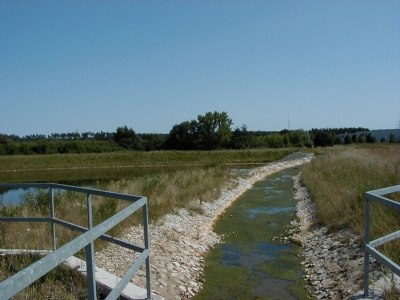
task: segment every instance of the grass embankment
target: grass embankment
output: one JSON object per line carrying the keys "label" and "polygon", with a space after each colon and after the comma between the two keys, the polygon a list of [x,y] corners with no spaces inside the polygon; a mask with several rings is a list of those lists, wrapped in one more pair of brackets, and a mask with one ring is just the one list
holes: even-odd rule
{"label": "grass embankment", "polygon": [[234,150],[202,151],[157,151],[147,152],[137,151],[115,152],[111,153],[71,154],[37,155],[13,156],[0,156],[0,171],[9,171],[57,169],[92,168],[119,167],[138,166],[160,166],[164,165],[168,166],[197,165],[201,165],[215,163],[224,163],[229,164],[236,163],[240,164],[251,163],[266,163],[275,161],[298,150],[294,148],[289,148],[285,149],[268,149]]}
{"label": "grass embankment", "polygon": [[[214,163],[194,168],[189,168],[172,172],[149,174],[132,179],[112,180],[107,183],[99,183],[95,188],[129,194],[142,195],[148,197],[150,222],[155,221],[164,215],[180,208],[185,208],[194,213],[203,213],[202,209],[198,203],[204,201],[212,201],[218,198],[222,187],[230,184],[233,175],[229,171],[224,162],[269,162],[277,160],[293,152],[293,149],[285,150],[220,151],[205,152],[133,153],[125,153],[124,157],[119,156],[121,160],[127,163],[173,164],[204,164],[210,161]],[[0,235],[1,247],[15,249],[52,249],[49,225],[37,223],[2,223],[0,227]],[[87,225],[86,204],[86,196],[71,192],[65,193],[60,192],[55,195],[56,217],[83,226]],[[0,216],[20,216],[41,217],[49,215],[48,200],[48,192],[41,191],[36,194],[26,194],[24,198],[24,205],[13,207],[0,206]],[[128,204],[123,201],[99,197],[92,197],[94,226],[122,209]],[[43,290],[42,279],[22,292],[14,299],[23,299],[27,298],[44,299],[56,296],[61,287],[53,286]],[[17,256],[9,256],[8,258],[0,257],[0,281],[4,280],[22,268],[21,258]],[[63,227],[56,226],[57,246],[60,247],[80,234]],[[142,217],[140,213],[136,213],[110,232],[114,236],[118,236],[129,226],[141,223]],[[31,168],[40,168],[47,157],[36,156],[26,157],[19,157],[30,162]],[[71,155],[71,166],[82,165],[81,162],[88,160],[84,157],[94,157],[90,155]],[[64,157],[56,155],[47,159],[56,161],[51,166],[56,167]],[[74,290],[83,290],[79,285],[71,286],[70,282],[61,289]],[[96,240],[95,247],[96,251],[107,245]],[[16,161],[8,165],[15,169],[21,162]],[[45,281],[55,278],[54,274],[50,274]],[[33,262],[29,259],[22,259],[28,265]],[[141,162],[138,157],[149,156]],[[35,159],[42,159],[41,162],[34,162]],[[110,156],[115,154],[105,154],[105,157]],[[128,159],[136,156],[135,160]],[[76,295],[77,300],[82,296]],[[7,157],[13,161],[14,157]],[[83,252],[77,255],[83,256]],[[201,200],[196,202],[192,200]]]}
{"label": "grass embankment", "polygon": [[[350,147],[337,147],[318,156],[309,164],[304,167],[302,175],[302,180],[309,190],[312,198],[316,205],[319,221],[328,227],[330,231],[336,231],[348,227],[363,238],[364,234],[364,214],[365,192],[392,186],[400,184],[400,146],[387,146],[361,147],[354,146]],[[400,214],[379,204],[371,203],[371,240],[383,236],[400,229]],[[400,242],[398,239],[377,248],[398,264],[400,263]],[[384,196],[396,201],[400,201],[400,192]]]}

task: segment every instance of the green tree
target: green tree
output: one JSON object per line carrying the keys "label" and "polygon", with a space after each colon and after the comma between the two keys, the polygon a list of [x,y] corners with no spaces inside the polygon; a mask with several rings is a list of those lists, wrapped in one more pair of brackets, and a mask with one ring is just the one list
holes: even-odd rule
{"label": "green tree", "polygon": [[325,132],[319,132],[315,135],[314,140],[314,145],[315,147],[322,146],[320,147],[333,146],[334,144],[334,138],[331,133]]}
{"label": "green tree", "polygon": [[396,141],[395,135],[394,134],[390,134],[389,141],[391,143],[395,143]]}
{"label": "green tree", "polygon": [[148,134],[150,135],[141,136],[143,143],[144,149],[147,151],[151,151],[160,150],[162,146],[165,141],[165,135],[159,134]]}
{"label": "green tree", "polygon": [[231,142],[230,144],[232,148],[237,149],[241,149],[250,148],[251,144],[252,137],[250,133],[247,131],[247,127],[244,123],[241,128],[236,128],[233,132],[231,138]]}
{"label": "green tree", "polygon": [[365,139],[364,134],[360,134],[357,140],[359,144],[360,143],[364,143],[365,141]]}
{"label": "green tree", "polygon": [[197,149],[196,140],[195,142],[197,122],[193,120],[191,121],[186,121],[179,124],[173,126],[172,130],[170,132],[169,136],[165,142],[163,148],[167,149],[184,150],[193,150]]}
{"label": "green tree", "polygon": [[286,133],[282,135],[284,147],[292,147],[292,146],[289,134],[287,133]]}
{"label": "green tree", "polygon": [[277,133],[273,133],[266,136],[267,140],[267,142],[270,148],[281,148],[285,147],[284,143],[284,139],[282,135]]}
{"label": "green tree", "polygon": [[352,134],[351,139],[352,139],[352,143],[357,143],[357,139],[355,134]]}
{"label": "green tree", "polygon": [[337,145],[343,144],[342,143],[342,138],[341,140],[340,136],[336,136],[334,140],[334,144]]}
{"label": "green tree", "polygon": [[302,147],[306,145],[307,144],[311,144],[310,137],[309,139],[309,134],[307,131],[300,129],[296,130],[293,130],[289,132],[290,144],[295,147]]}
{"label": "green tree", "polygon": [[131,128],[127,128],[127,126],[123,126],[125,127],[118,127],[116,132],[114,135],[113,139],[117,144],[126,149],[137,150],[142,150],[143,148],[142,142],[140,137],[136,135],[135,131]]}
{"label": "green tree", "polygon": [[7,152],[8,141],[6,137],[0,134],[0,155],[4,155],[8,153]]}
{"label": "green tree", "polygon": [[344,139],[344,143],[346,144],[350,144],[353,143],[352,137],[348,134],[347,134]]}
{"label": "green tree", "polygon": [[266,148],[270,147],[268,143],[268,136],[266,135],[261,135],[263,136],[258,135],[256,136],[252,136],[252,147],[260,148],[261,147],[266,147]]}
{"label": "green tree", "polygon": [[222,148],[228,146],[230,142],[231,138],[231,125],[233,124],[232,120],[228,116],[226,112],[219,113],[215,111],[214,113],[208,112],[203,116],[199,115],[198,117],[196,134],[198,139],[198,147],[203,150],[213,150]]}
{"label": "green tree", "polygon": [[226,112],[221,113],[217,112],[212,113],[208,111],[204,116],[200,115],[198,116],[197,120],[187,121],[181,123],[174,126],[171,131],[163,146],[165,149],[188,150],[211,150],[229,147],[231,140],[231,129],[232,121],[228,116]]}
{"label": "green tree", "polygon": [[366,142],[369,143],[376,143],[377,141],[375,137],[371,135],[371,133],[369,133],[368,135],[367,133]]}

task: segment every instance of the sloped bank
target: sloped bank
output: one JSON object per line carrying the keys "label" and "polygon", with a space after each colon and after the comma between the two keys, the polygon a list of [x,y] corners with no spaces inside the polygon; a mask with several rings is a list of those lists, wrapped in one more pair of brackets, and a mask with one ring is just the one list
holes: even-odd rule
{"label": "sloped bank", "polygon": [[[279,161],[251,170],[246,176],[237,178],[234,187],[224,188],[219,199],[211,203],[207,202],[199,203],[203,211],[201,215],[182,209],[175,214],[168,215],[158,222],[151,224],[149,232],[150,238],[152,275],[152,290],[166,299],[185,299],[193,297],[202,287],[204,262],[203,255],[209,248],[220,242],[220,237],[212,231],[214,222],[239,196],[252,187],[254,183],[275,172],[309,162],[313,156],[307,154],[295,153]],[[122,276],[135,259],[136,254],[112,244],[111,246],[95,254],[97,266],[117,275]],[[132,227],[126,232],[124,239],[137,244],[143,244],[143,239],[140,227]],[[142,269],[132,280],[134,284],[145,287],[145,273]]]}
{"label": "sloped bank", "polygon": [[[304,261],[302,263],[305,267],[304,277],[309,284],[306,288],[313,292],[317,299],[349,299],[362,288],[363,282],[363,271],[364,255],[362,241],[360,237],[354,234],[348,228],[335,233],[328,233],[327,228],[318,224],[315,207],[306,188],[301,184],[300,179],[301,173],[294,178],[295,199],[299,201],[296,207],[296,212],[297,220],[292,222],[292,226],[295,228],[290,231],[290,239],[301,244],[303,248],[303,257]],[[378,264],[371,259],[370,266],[370,277],[373,281],[383,276],[378,267]]]}

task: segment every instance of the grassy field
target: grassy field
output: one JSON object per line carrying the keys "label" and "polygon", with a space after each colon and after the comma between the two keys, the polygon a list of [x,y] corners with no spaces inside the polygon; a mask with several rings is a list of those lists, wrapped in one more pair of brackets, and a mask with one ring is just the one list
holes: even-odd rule
{"label": "grassy field", "polygon": [[0,171],[62,169],[113,167],[136,166],[157,166],[165,165],[169,166],[194,165],[201,165],[215,163],[240,164],[249,163],[266,163],[275,161],[298,150],[294,148],[289,148],[285,149],[263,149],[241,150],[201,151],[154,151],[150,152],[132,151],[108,153],[74,154],[37,155],[15,156],[0,156]]}

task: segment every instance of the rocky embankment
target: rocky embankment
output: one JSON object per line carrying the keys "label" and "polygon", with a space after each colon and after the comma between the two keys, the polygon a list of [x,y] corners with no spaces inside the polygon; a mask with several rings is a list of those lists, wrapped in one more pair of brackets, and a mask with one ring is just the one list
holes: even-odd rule
{"label": "rocky embankment", "polygon": [[[309,154],[295,153],[278,162],[254,169],[244,175],[237,177],[233,185],[222,190],[220,198],[211,203],[207,202],[200,203],[204,213],[200,214],[182,209],[174,214],[167,215],[162,220],[150,225],[149,233],[151,252],[151,272],[152,290],[166,299],[187,299],[192,297],[202,288],[204,261],[203,256],[209,248],[220,242],[220,237],[212,231],[213,223],[224,211],[229,205],[247,190],[251,188],[254,183],[275,172],[309,162],[312,158]],[[95,254],[97,266],[120,277],[127,271],[138,255],[133,252],[113,244],[109,247]],[[139,227],[131,227],[122,238],[128,241],[143,246],[143,229]],[[132,283],[145,288],[145,273],[143,269],[132,279]]]}
{"label": "rocky embankment", "polygon": [[[306,288],[319,299],[350,299],[352,295],[362,289],[363,281],[363,269],[364,257],[362,240],[348,229],[344,229],[336,233],[327,234],[327,228],[317,224],[316,210],[307,190],[300,182],[300,174],[294,178],[295,198],[299,201],[296,207],[296,214],[298,221],[291,222],[294,229],[289,231],[289,238],[293,241],[301,243],[303,250],[303,264],[305,268],[304,277],[308,284]],[[378,269],[377,262],[370,262],[370,278],[375,279],[379,278],[383,275]]]}
{"label": "rocky embankment", "polygon": [[[162,220],[150,225],[151,269],[152,290],[166,299],[187,299],[192,297],[202,288],[204,261],[203,256],[209,248],[220,242],[221,238],[212,231],[213,223],[228,206],[256,182],[273,173],[294,166],[309,162],[311,155],[296,153],[281,161],[251,170],[247,175],[236,178],[236,182],[232,187],[223,189],[220,198],[211,203],[206,202],[200,203],[204,213],[200,214],[182,209],[174,214],[167,215]],[[296,209],[297,220],[292,222],[291,227],[285,239],[301,244],[303,248],[304,277],[307,283],[305,287],[318,299],[350,299],[351,295],[361,289],[363,281],[363,255],[361,239],[346,229],[336,233],[327,234],[327,229],[317,224],[316,211],[307,191],[300,183],[300,176],[294,177],[295,198],[299,200]],[[121,277],[133,263],[138,254],[114,245],[96,253],[96,265]],[[139,227],[132,227],[125,234],[124,239],[143,246],[143,229]],[[145,272],[142,268],[132,280],[135,285],[145,287]],[[381,275],[373,262],[370,278],[377,278]]]}

